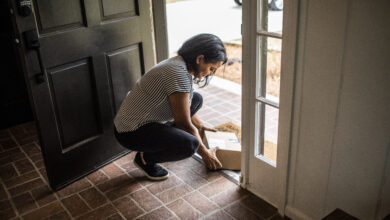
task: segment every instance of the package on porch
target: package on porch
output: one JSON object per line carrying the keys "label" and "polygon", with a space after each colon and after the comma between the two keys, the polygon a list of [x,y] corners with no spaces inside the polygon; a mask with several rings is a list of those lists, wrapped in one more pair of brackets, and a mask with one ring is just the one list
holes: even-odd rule
{"label": "package on porch", "polygon": [[240,170],[241,162],[241,146],[239,141],[237,137],[234,133],[230,132],[224,132],[220,131],[216,132],[209,131],[205,131],[205,134],[203,138],[203,141],[207,148],[212,148],[217,147],[219,148],[216,153],[217,158],[219,159],[222,164],[222,169],[236,170]]}

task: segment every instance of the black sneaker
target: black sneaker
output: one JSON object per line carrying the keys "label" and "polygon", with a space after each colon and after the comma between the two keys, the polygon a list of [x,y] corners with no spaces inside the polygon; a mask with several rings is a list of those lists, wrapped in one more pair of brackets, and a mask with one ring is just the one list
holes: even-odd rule
{"label": "black sneaker", "polygon": [[147,164],[141,157],[141,153],[139,152],[138,151],[134,159],[134,163],[140,170],[144,172],[144,173],[149,179],[154,180],[163,180],[168,178],[169,174],[167,170],[156,164]]}

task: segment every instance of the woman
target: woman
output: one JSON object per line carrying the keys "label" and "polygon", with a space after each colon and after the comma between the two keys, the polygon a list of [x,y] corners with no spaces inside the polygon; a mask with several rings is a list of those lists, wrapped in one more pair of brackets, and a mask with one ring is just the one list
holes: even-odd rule
{"label": "woman", "polygon": [[197,151],[201,156],[206,166],[213,170],[221,168],[221,162],[216,158],[215,149],[207,149],[202,142],[199,133],[205,130],[214,130],[204,126],[196,114],[202,105],[202,97],[199,93],[193,92],[193,81],[198,84],[202,82],[207,85],[212,74],[227,61],[226,51],[221,40],[213,34],[200,34],[191,38],[184,43],[178,52],[178,56],[162,61],[151,69],[138,81],[133,89],[125,98],[114,120],[116,138],[124,147],[137,152],[133,163],[142,170],[148,178],[155,180],[162,180],[168,178],[169,173],[156,163],[180,160],[191,156]]}

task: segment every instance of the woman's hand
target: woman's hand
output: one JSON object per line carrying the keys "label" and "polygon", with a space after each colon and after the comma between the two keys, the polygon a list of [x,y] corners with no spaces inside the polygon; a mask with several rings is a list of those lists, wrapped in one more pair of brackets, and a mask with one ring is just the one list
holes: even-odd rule
{"label": "woman's hand", "polygon": [[205,131],[208,131],[217,132],[217,130],[213,128],[206,127],[203,125],[202,125],[198,127],[199,135],[200,133],[201,137],[204,137],[205,133]]}
{"label": "woman's hand", "polygon": [[211,170],[216,170],[222,168],[222,164],[221,163],[216,156],[216,150],[217,152],[218,148],[211,148],[213,149],[209,149],[202,155],[201,155],[204,162],[207,168]]}
{"label": "woman's hand", "polygon": [[218,131],[214,128],[210,128],[203,125],[199,128],[198,127],[199,131],[203,132],[206,131],[211,131],[216,132]]}

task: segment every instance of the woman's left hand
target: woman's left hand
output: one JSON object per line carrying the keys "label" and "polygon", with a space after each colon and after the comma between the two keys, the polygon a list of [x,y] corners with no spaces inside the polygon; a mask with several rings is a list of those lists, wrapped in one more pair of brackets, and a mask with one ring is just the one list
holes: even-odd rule
{"label": "woman's left hand", "polygon": [[216,151],[218,150],[218,147],[210,149],[209,149],[203,154],[201,154],[203,160],[207,168],[211,170],[216,170],[222,168],[222,164],[221,163],[218,159],[216,155]]}
{"label": "woman's left hand", "polygon": [[216,132],[218,131],[214,128],[210,128],[205,126],[201,126],[200,130],[204,131],[208,130],[206,131],[211,131]]}
{"label": "woman's left hand", "polygon": [[205,133],[203,132],[208,131],[217,132],[217,130],[213,128],[210,128],[202,125],[197,129],[199,130],[199,134],[203,137]]}

